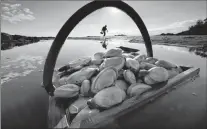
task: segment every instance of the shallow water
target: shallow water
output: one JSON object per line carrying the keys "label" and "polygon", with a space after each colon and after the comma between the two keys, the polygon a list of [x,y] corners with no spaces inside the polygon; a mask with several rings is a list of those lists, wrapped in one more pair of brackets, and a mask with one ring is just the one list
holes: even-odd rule
{"label": "shallow water", "polygon": [[[47,123],[48,97],[45,91],[41,86],[42,78],[42,72],[44,65],[44,61],[51,45],[52,41],[42,41],[37,43],[15,48],[1,52],[1,100],[2,128],[45,128]],[[118,124],[122,127],[146,127],[153,128],[151,127],[168,128],[177,128],[200,127],[204,127],[204,119],[206,116],[206,69],[206,59],[189,52],[187,48],[158,45],[153,45],[154,57],[170,61],[179,65],[192,66],[200,68],[200,76],[193,82],[188,83],[183,86],[159,99],[152,104],[148,105],[143,109],[132,112],[118,120]],[[85,56],[93,56],[94,53],[100,51],[105,51],[105,49],[101,47],[100,41],[84,40],[67,40],[64,45],[59,55],[56,65],[56,67],[59,67],[74,59]],[[128,43],[126,40],[118,39],[116,40],[109,41],[108,49],[120,46],[126,46],[139,49],[141,53],[146,53],[144,44]],[[191,95],[196,92],[197,96]],[[128,122],[125,122],[127,118]]]}

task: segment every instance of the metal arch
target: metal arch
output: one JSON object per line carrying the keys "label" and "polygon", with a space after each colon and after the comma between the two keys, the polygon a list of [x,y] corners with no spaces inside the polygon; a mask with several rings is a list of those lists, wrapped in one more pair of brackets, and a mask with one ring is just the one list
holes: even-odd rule
{"label": "metal arch", "polygon": [[153,57],[153,52],[150,37],[149,35],[146,27],[139,15],[138,15],[134,9],[127,4],[122,1],[118,0],[114,1],[100,1],[96,0],[87,4],[74,13],[66,22],[62,27],[58,33],[56,37],[53,42],[46,59],[44,68],[43,77],[43,84],[45,88],[49,95],[53,95],[55,88],[52,83],[52,77],[54,70],[54,69],[59,52],[66,39],[70,33],[78,23],[88,15],[93,12],[99,9],[106,7],[115,7],[121,10],[131,17],[134,22],[135,22],[141,33],[144,40],[148,56]]}

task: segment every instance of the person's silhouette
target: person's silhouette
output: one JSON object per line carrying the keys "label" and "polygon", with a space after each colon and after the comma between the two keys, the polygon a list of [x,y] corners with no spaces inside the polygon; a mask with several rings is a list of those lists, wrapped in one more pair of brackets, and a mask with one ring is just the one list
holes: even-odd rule
{"label": "person's silhouette", "polygon": [[103,25],[101,32],[99,33],[103,34],[104,38],[106,34],[106,30],[108,33],[107,26],[106,24],[104,27]]}

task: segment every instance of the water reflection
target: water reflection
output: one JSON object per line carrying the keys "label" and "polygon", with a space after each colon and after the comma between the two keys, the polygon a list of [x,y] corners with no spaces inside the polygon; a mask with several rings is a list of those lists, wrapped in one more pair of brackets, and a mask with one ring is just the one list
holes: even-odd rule
{"label": "water reflection", "polygon": [[195,53],[195,54],[205,58],[207,58],[207,45],[202,45],[204,46],[196,47],[189,47],[189,52],[191,52]]}
{"label": "water reflection", "polygon": [[[32,125],[34,129],[35,128],[43,128],[46,124],[47,111],[48,101],[48,96],[45,91],[41,86],[42,78],[42,72],[38,72],[38,68],[43,69],[44,64],[43,62],[46,57],[52,42],[53,41],[44,41],[37,43],[15,48],[7,51],[2,51],[1,56],[2,61],[1,64],[1,75],[5,78],[10,76],[10,81],[9,79],[7,83],[2,84],[1,93],[2,100],[1,101],[2,105],[1,109],[2,117],[2,128],[19,128],[24,127],[31,128]],[[159,59],[167,60],[176,64],[180,65],[189,66],[189,65],[200,68],[200,77],[192,84],[190,84],[182,89],[180,89],[170,97],[164,97],[165,101],[162,104],[162,101],[156,105],[149,109],[143,112],[149,115],[150,119],[152,115],[148,113],[153,112],[158,114],[155,115],[160,116],[158,113],[163,113],[163,117],[167,117],[166,112],[171,113],[167,110],[169,109],[178,103],[185,105],[194,109],[194,113],[201,111],[206,100],[205,92],[206,75],[206,60],[196,55],[190,53],[187,48],[165,46],[163,45],[153,45],[154,56]],[[123,46],[134,48],[141,50],[138,52],[146,54],[146,49],[144,44],[129,43],[127,40],[112,40],[107,42],[107,46],[105,49],[100,43],[100,41],[84,40],[67,40],[63,46],[61,50],[56,63],[56,67],[62,66],[75,59],[85,56],[93,56],[93,54],[99,51],[104,53],[107,49]],[[196,92],[198,94],[197,98],[191,95],[192,92]],[[180,116],[183,120],[188,118],[181,117],[184,116],[181,111]],[[189,115],[188,119],[189,118],[197,118]],[[19,72],[20,73],[26,76],[19,76]],[[171,118],[177,117],[172,114],[169,115],[174,117]],[[138,121],[134,119],[134,121],[140,122],[142,119]],[[33,70],[31,73],[27,70]],[[144,113],[143,115],[145,118],[147,117]],[[13,72],[12,74],[8,74],[9,72]],[[11,77],[15,77],[15,79]],[[191,96],[187,96],[190,94]],[[136,119],[138,115],[135,117]]]}

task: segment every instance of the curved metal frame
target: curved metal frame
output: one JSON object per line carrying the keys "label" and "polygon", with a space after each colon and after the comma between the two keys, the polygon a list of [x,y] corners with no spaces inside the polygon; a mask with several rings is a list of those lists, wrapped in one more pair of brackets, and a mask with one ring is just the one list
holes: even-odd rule
{"label": "curved metal frame", "polygon": [[139,15],[138,15],[134,9],[127,4],[122,1],[117,0],[115,1],[100,1],[96,0],[87,4],[74,13],[66,22],[62,27],[58,33],[51,47],[47,56],[44,68],[43,77],[43,84],[45,88],[49,95],[53,95],[55,88],[52,83],[52,78],[57,58],[60,50],[66,39],[70,33],[78,23],[88,15],[93,12],[99,9],[106,7],[115,7],[121,10],[130,16],[134,22],[135,22],[141,33],[144,40],[148,56],[153,57],[153,53],[152,48],[150,37],[149,35],[146,27]]}

